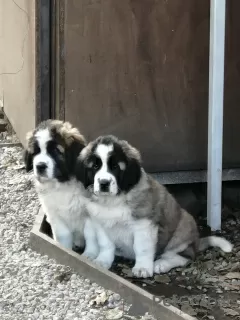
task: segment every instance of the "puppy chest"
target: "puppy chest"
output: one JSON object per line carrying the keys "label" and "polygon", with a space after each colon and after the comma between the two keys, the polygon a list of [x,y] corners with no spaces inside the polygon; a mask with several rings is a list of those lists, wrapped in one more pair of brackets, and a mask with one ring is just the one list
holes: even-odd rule
{"label": "puppy chest", "polygon": [[115,245],[119,250],[124,251],[122,252],[132,250],[133,246],[133,234],[132,229],[129,224],[119,223],[116,224],[111,226],[107,222],[105,225],[105,229],[110,239]]}
{"label": "puppy chest", "polygon": [[70,227],[74,229],[77,225],[78,228],[81,223],[82,215],[84,207],[84,201],[81,195],[69,192],[65,193],[59,192],[52,190],[53,191],[48,193],[40,196],[40,201],[42,205],[43,209],[49,217],[51,221],[55,220],[60,219],[66,223]]}
{"label": "puppy chest", "polygon": [[92,219],[97,221],[97,223],[101,225],[110,239],[115,245],[118,248],[122,251],[131,251],[133,247],[133,230],[131,212],[128,206],[122,205],[111,206],[105,205],[100,205],[93,202],[87,204],[88,211],[92,218]]}

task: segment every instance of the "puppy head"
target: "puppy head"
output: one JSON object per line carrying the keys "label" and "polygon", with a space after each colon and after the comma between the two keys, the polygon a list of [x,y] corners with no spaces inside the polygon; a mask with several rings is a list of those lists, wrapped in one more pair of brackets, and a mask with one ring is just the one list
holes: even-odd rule
{"label": "puppy head", "polygon": [[88,188],[97,196],[115,196],[119,194],[128,192],[139,182],[141,175],[141,158],[139,152],[125,141],[119,140],[113,136],[103,136],[98,138],[93,142],[89,143],[87,147],[83,149],[79,157],[78,163],[76,167],[77,171],[76,174],[77,178],[83,182],[86,188]]}
{"label": "puppy head", "polygon": [[42,182],[51,180],[52,179],[56,179],[59,181],[67,181],[74,174],[74,170],[77,158],[79,154],[86,144],[84,138],[77,129],[73,127],[70,123],[57,120],[48,120],[43,122],[33,131],[27,134],[27,148],[24,153],[24,161],[27,172],[33,169],[34,175],[38,181]]}

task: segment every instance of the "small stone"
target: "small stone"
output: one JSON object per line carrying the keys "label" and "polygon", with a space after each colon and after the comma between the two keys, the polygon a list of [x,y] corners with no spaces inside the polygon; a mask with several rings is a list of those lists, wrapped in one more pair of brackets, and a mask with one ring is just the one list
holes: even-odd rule
{"label": "small stone", "polygon": [[163,283],[167,284],[167,283],[171,282],[170,278],[166,275],[165,274],[163,275],[158,275],[154,277],[154,280],[159,283]]}
{"label": "small stone", "polygon": [[230,279],[240,279],[240,272],[230,272],[226,274],[225,277],[225,278]]}
{"label": "small stone", "polygon": [[72,274],[71,276],[71,280],[75,281],[77,279],[77,275],[76,274]]}
{"label": "small stone", "polygon": [[208,270],[210,270],[214,268],[214,263],[212,261],[208,261],[204,263],[205,268]]}
{"label": "small stone", "polygon": [[197,315],[196,311],[189,305],[185,304],[187,305],[184,304],[181,308],[181,311],[191,316],[193,316]]}
{"label": "small stone", "polygon": [[110,310],[106,313],[106,319],[109,320],[114,320],[121,319],[123,316],[123,311],[118,309],[117,307],[116,309]]}
{"label": "small stone", "polygon": [[224,292],[220,289],[218,289],[217,288],[216,293],[220,294]]}
{"label": "small stone", "polygon": [[223,312],[224,310],[225,315],[234,316],[238,316],[239,314],[240,313],[235,310],[228,308],[223,308]]}
{"label": "small stone", "polygon": [[118,294],[113,294],[113,298],[116,302],[117,301],[121,300],[121,296]]}
{"label": "small stone", "polygon": [[114,303],[110,302],[109,302],[107,306],[108,309],[114,309],[115,307]]}
{"label": "small stone", "polygon": [[103,291],[102,293],[95,298],[90,302],[91,305],[95,305],[99,306],[100,305],[104,305],[108,298],[106,291]]}

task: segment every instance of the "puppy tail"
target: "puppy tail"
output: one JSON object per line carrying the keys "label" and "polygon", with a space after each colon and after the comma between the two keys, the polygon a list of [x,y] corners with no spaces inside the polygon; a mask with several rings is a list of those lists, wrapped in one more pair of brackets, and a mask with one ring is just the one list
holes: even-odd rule
{"label": "puppy tail", "polygon": [[228,241],[224,238],[215,236],[208,236],[210,237],[201,238],[199,244],[199,251],[203,251],[210,247],[217,247],[221,249],[224,252],[228,253],[232,251],[233,247],[233,245]]}

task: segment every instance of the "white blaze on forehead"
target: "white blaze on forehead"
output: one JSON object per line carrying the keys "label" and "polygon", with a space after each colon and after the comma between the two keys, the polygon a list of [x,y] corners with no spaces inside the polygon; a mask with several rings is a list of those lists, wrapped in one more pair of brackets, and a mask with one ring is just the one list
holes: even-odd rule
{"label": "white blaze on forehead", "polygon": [[97,194],[101,191],[100,182],[103,180],[108,180],[110,184],[108,193],[112,195],[116,195],[118,191],[118,189],[117,182],[115,177],[108,169],[108,160],[111,153],[113,152],[114,148],[112,144],[108,145],[103,144],[99,144],[96,149],[95,154],[101,159],[102,165],[100,169],[96,174],[94,178],[94,190],[95,194]]}
{"label": "white blaze on forehead", "polygon": [[40,152],[35,156],[33,162],[34,172],[35,176],[38,176],[38,172],[37,168],[38,164],[43,163],[47,166],[46,167],[45,177],[50,179],[54,178],[54,170],[55,162],[53,158],[48,154],[47,149],[47,143],[51,140],[52,140],[51,134],[48,128],[37,131],[35,135],[36,140],[38,143],[38,147],[40,148]]}
{"label": "white blaze on forehead", "polygon": [[51,140],[51,136],[49,130],[47,129],[42,129],[44,130],[39,130],[35,135],[36,138],[38,142],[39,147],[42,151],[47,149],[46,148],[47,142]]}
{"label": "white blaze on forehead", "polygon": [[103,164],[106,164],[109,157],[109,152],[110,154],[113,150],[114,149],[112,143],[111,145],[107,145],[102,144],[98,145],[96,149],[96,153],[100,158],[101,159]]}

